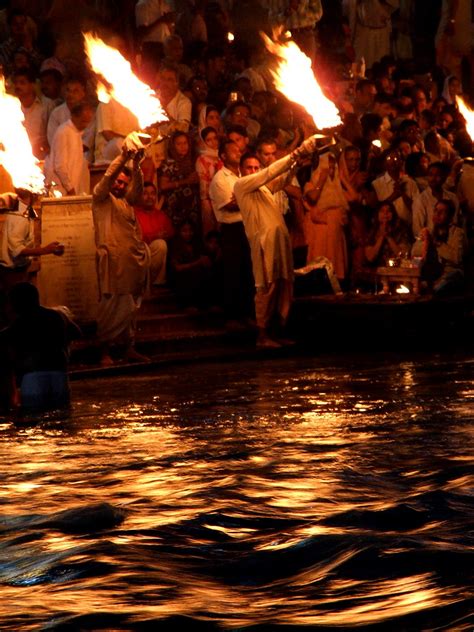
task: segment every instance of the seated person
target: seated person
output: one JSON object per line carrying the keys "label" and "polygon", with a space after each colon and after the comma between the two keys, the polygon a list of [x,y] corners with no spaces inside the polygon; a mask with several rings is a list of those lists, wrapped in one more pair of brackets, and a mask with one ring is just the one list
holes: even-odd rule
{"label": "seated person", "polygon": [[212,276],[212,261],[196,236],[196,229],[192,221],[184,221],[179,228],[177,233],[170,245],[169,270],[170,283],[176,294],[180,306],[193,311],[207,306],[213,302],[210,293],[210,280]]}
{"label": "seated person", "polygon": [[400,219],[397,214],[393,202],[383,201],[378,206],[374,220],[374,225],[368,237],[365,249],[366,260],[372,268],[388,265],[388,260],[402,255],[406,255],[410,252],[411,244],[409,233],[409,229]]}
{"label": "seated person", "polygon": [[142,198],[140,204],[134,207],[135,214],[141,230],[143,241],[149,246],[151,254],[151,263],[150,267],[151,283],[154,285],[161,285],[165,283],[166,279],[166,264],[168,248],[167,244],[173,236],[174,230],[172,223],[170,219],[163,209],[165,200],[164,196],[157,196],[157,190],[155,186],[152,182],[145,182],[144,185]]}
{"label": "seated person", "polygon": [[57,310],[41,307],[37,288],[30,283],[20,283],[10,290],[9,298],[15,319],[4,333],[6,343],[20,392],[20,405],[23,410],[50,410],[69,406],[70,397],[67,373],[68,349],[68,331],[67,322]]}
{"label": "seated person", "polygon": [[422,260],[422,277],[433,285],[433,292],[438,295],[455,293],[462,290],[464,282],[463,258],[465,250],[466,238],[465,231],[454,223],[456,207],[451,199],[442,199],[436,203],[433,213],[433,226],[431,230],[427,227],[421,228],[420,237],[412,247],[412,256],[420,256]]}

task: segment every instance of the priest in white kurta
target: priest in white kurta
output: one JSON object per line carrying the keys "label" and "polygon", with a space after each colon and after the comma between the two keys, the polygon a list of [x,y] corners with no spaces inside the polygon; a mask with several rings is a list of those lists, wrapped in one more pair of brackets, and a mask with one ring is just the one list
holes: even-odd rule
{"label": "priest in white kurta", "polygon": [[280,208],[274,196],[274,192],[284,187],[293,174],[293,169],[299,157],[314,151],[314,140],[308,139],[292,154],[279,160],[262,170],[255,155],[242,156],[241,167],[242,177],[234,184],[234,195],[241,212],[246,234],[250,245],[253,272],[256,288],[255,302],[257,325],[259,332],[257,344],[262,347],[276,347],[281,345],[270,333],[273,324],[280,328],[286,324],[293,294],[293,262],[291,240]]}
{"label": "priest in white kurta", "polygon": [[90,179],[88,163],[84,155],[84,150],[82,133],[90,123],[93,117],[93,108],[85,103],[74,107],[71,113],[71,118],[61,125],[55,133],[50,153],[46,160],[45,166],[46,182],[56,190],[60,191],[64,195],[88,195],[90,191]]}

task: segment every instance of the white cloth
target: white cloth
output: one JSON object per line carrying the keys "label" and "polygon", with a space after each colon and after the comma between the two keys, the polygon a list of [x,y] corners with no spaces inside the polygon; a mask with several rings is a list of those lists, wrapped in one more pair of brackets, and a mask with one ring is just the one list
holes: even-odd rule
{"label": "white cloth", "polygon": [[242,214],[239,212],[228,212],[224,207],[231,202],[233,197],[234,185],[239,179],[234,172],[224,166],[214,175],[209,188],[209,193],[214,213],[218,222],[225,224],[230,224],[242,221]]}
{"label": "white cloth", "polygon": [[[66,103],[62,103],[52,111],[48,121],[47,132],[48,143],[52,147],[54,136],[58,128],[70,118],[70,111]],[[95,128],[95,116],[88,126],[82,133],[82,139],[83,145],[89,149],[92,149],[94,144]]]}
{"label": "white cloth", "polygon": [[257,288],[263,288],[280,279],[293,281],[293,263],[291,241],[283,216],[277,206],[273,193],[266,185],[275,180],[271,185],[274,191],[286,185],[286,178],[275,179],[289,169],[291,162],[291,157],[287,156],[278,160],[268,167],[259,172],[242,177],[235,182],[234,189],[235,198],[240,208],[247,237],[249,241],[255,284]]}
{"label": "white cloth", "polygon": [[24,117],[24,125],[26,129],[31,143],[34,149],[41,146],[46,146],[47,140],[47,128],[49,116],[54,108],[54,104],[52,100],[44,97],[42,98],[36,97],[33,103],[30,107],[21,106]]}
{"label": "white cloth", "polygon": [[70,119],[59,127],[54,137],[50,153],[45,162],[45,170],[46,182],[49,186],[53,181],[58,186],[54,187],[64,195],[69,191],[74,190],[74,195],[88,195],[90,191],[90,178],[88,164],[84,156],[83,149],[82,132],[78,130]]}
{"label": "white cloth", "polygon": [[[395,185],[395,180],[386,171],[383,175],[373,181],[372,185],[379,201],[384,201],[392,195]],[[404,199],[400,195],[393,203],[398,216],[402,220],[410,227],[412,224],[412,211],[405,203]],[[411,178],[407,176],[402,176],[401,179],[402,186],[405,190],[406,194],[412,201],[419,194],[419,190],[415,181]]]}
{"label": "white cloth", "polygon": [[19,201],[19,207],[17,212],[7,214],[1,233],[0,252],[0,265],[10,268],[18,268],[26,266],[29,262],[29,257],[19,257],[20,252],[24,249],[34,247],[34,228],[33,221],[23,216],[26,210],[26,205]]}
{"label": "white cloth", "polygon": [[170,118],[177,122],[180,131],[188,131],[191,119],[192,107],[192,103],[190,99],[179,90],[173,99],[166,105],[165,109]]}
{"label": "white cloth", "polygon": [[[172,4],[166,0],[139,0],[135,8],[136,27],[146,27],[150,25],[165,14],[174,10]],[[164,42],[167,37],[172,34],[169,24],[163,23],[158,23],[143,37],[142,41]]]}
{"label": "white cloth", "polygon": [[[433,229],[433,214],[434,208],[438,200],[433,194],[431,188],[428,186],[425,190],[414,198],[412,209],[413,213],[413,234],[416,238],[418,236],[422,228],[427,227],[431,232]],[[446,190],[443,190],[443,198],[452,200],[454,202],[456,210],[453,222],[457,224],[459,217],[459,201],[456,195]]]}
{"label": "white cloth", "polygon": [[[95,162],[110,161],[111,158],[106,157],[104,153],[108,142],[103,135],[102,131],[111,131],[118,135],[118,139],[121,143],[126,136],[131,132],[139,129],[138,119],[129,110],[113,99],[106,103],[100,103],[96,112],[96,126],[95,149]],[[113,139],[116,143],[116,139]]]}

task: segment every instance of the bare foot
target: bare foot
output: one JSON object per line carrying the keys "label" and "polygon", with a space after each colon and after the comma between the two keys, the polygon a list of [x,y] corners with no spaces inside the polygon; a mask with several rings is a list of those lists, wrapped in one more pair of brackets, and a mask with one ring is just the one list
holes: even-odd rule
{"label": "bare foot", "polygon": [[256,345],[258,349],[263,349],[280,348],[281,344],[275,340],[274,340],[267,336],[259,336],[257,340]]}

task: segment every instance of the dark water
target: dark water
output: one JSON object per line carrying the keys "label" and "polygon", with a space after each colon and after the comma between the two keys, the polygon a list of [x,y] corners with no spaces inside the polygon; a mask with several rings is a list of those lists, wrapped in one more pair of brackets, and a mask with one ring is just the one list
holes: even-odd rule
{"label": "dark water", "polygon": [[183,367],[158,374],[73,383],[75,406],[69,421],[47,420],[23,426],[2,422],[0,440],[0,630],[303,630],[308,629],[473,630],[473,419],[474,415],[473,358],[444,356],[404,359],[382,356],[323,359],[319,358]]}

